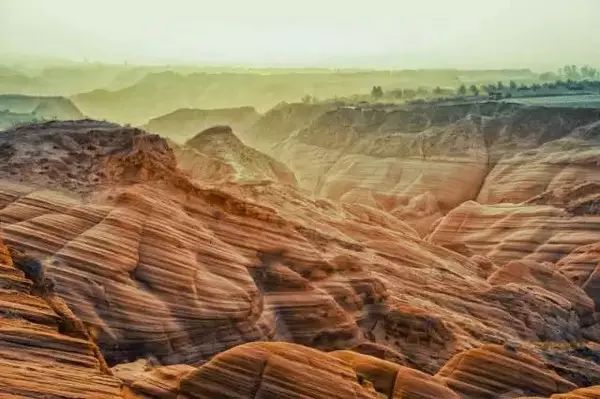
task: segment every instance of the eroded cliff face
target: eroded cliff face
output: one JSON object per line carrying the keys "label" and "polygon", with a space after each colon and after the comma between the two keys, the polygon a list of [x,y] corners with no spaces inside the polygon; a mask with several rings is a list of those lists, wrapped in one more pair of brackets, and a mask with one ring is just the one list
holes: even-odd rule
{"label": "eroded cliff face", "polygon": [[300,186],[318,196],[349,203],[360,203],[383,210],[409,222],[423,235],[431,231],[431,223],[465,201],[476,200],[481,203],[523,202],[543,193],[597,181],[598,137],[598,112],[594,110],[532,108],[500,103],[486,103],[474,105],[400,107],[339,106],[335,109],[323,110],[319,116],[305,119],[305,125],[296,119],[295,128],[283,138],[274,136],[265,127],[265,139],[276,137],[266,149],[276,158],[287,164],[295,174]]}
{"label": "eroded cliff face", "polygon": [[[129,398],[307,398],[353,397],[364,398],[484,398],[552,395],[600,384],[598,304],[596,187],[592,177],[574,171],[568,189],[533,190],[525,203],[475,203],[484,187],[505,186],[491,180],[489,171],[502,163],[501,139],[490,140],[489,131],[508,132],[493,125],[522,111],[514,106],[485,104],[475,116],[472,109],[447,109],[444,113],[343,109],[322,114],[329,119],[323,131],[300,130],[274,149],[306,164],[307,174],[296,174],[300,188],[279,179],[237,179],[240,173],[265,172],[236,152],[240,144],[229,131],[199,137],[193,150],[234,170],[227,179],[207,179],[203,170],[194,172],[163,138],[142,131],[94,121],[35,124],[0,134],[0,225],[6,245],[38,261],[54,293],[83,325],[84,339],[92,349],[94,341],[115,376],[107,377],[109,392]],[[577,129],[566,122],[556,140],[571,140],[594,151],[594,121],[586,121]],[[345,157],[357,168],[345,173],[339,162]],[[328,167],[317,163],[335,153],[337,157]],[[531,136],[546,137],[551,124]],[[304,189],[316,175],[312,196]],[[382,177],[386,173],[398,182],[392,186]],[[528,150],[528,144],[519,144],[515,154]],[[388,189],[387,198],[372,195]],[[528,174],[523,164],[515,173]],[[381,176],[380,165],[391,167]]]}

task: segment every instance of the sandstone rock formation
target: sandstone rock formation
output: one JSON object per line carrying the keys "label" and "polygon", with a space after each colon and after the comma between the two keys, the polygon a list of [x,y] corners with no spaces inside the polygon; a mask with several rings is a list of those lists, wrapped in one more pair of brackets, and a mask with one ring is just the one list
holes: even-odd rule
{"label": "sandstone rock formation", "polygon": [[96,346],[62,300],[53,293],[52,288],[39,272],[40,264],[35,264],[35,260],[24,258],[15,260],[18,266],[32,272],[37,279],[33,281],[15,265],[7,248],[0,239],[0,396],[4,398],[96,398],[108,399],[121,397],[121,382],[110,374],[102,357]]}
{"label": "sandstone rock formation", "polygon": [[575,385],[560,377],[555,373],[547,369],[541,361],[525,353],[521,353],[518,349],[492,345],[489,345],[458,354],[447,363],[436,375],[447,383],[449,387],[456,391],[464,398],[482,398],[509,397],[533,395],[547,396],[553,393],[564,392],[574,389]]}
{"label": "sandstone rock formation", "polygon": [[283,184],[296,185],[296,180],[293,174],[285,165],[258,151],[243,144],[229,126],[214,126],[199,133],[186,142],[184,146],[173,146],[179,167],[191,175],[193,179],[206,183],[221,183],[233,181],[241,183],[272,181]]}
{"label": "sandstone rock formation", "polygon": [[[464,201],[476,200],[482,203],[523,202],[540,195],[561,196],[565,190],[573,189],[581,184],[595,184],[598,178],[598,115],[594,110],[586,109],[535,108],[503,103],[400,107],[368,106],[340,106],[306,115],[304,125],[297,116],[292,126],[281,135],[270,134],[269,123],[278,126],[280,118],[267,115],[256,123],[254,130],[264,131],[263,136],[271,145],[262,147],[279,160],[287,164],[295,174],[301,187],[321,196],[344,202],[366,204],[386,211],[410,223],[423,235],[429,232],[434,221]],[[598,202],[595,197],[586,199],[583,204],[571,204],[582,211]],[[276,114],[292,113],[293,107],[284,105]],[[576,193],[577,201],[583,201],[582,195]]]}
{"label": "sandstone rock formation", "polygon": [[441,380],[416,370],[370,356],[362,355],[352,351],[336,351],[331,353],[331,356],[336,357],[343,360],[351,365],[358,375],[372,383],[376,391],[388,398],[404,398],[457,399],[460,397],[445,385]]}
{"label": "sandstone rock formation", "polygon": [[[488,172],[501,163],[512,136],[541,119],[514,119],[523,111],[517,106],[486,104],[474,116],[472,107],[417,111],[342,108],[316,115],[311,128],[296,130],[274,149],[304,169],[295,187],[284,165],[244,145],[226,128],[209,129],[178,149],[164,139],[140,130],[97,121],[51,122],[27,126],[0,133],[0,226],[6,245],[36,259],[53,294],[42,299],[72,310],[70,324],[75,326],[88,367],[103,375],[97,384],[127,398],[318,397],[485,398],[552,395],[600,383],[596,341],[600,342],[597,244],[600,240],[596,184],[585,177],[547,190],[529,190],[525,203],[477,203],[481,185],[493,183]],[[550,123],[523,136],[515,154],[570,135],[576,127],[567,118],[555,132]],[[113,367],[114,377],[109,376],[101,358]],[[585,132],[591,131],[584,112]]]}
{"label": "sandstone rock formation", "polygon": [[591,387],[583,388],[572,391],[562,394],[558,394],[552,395],[551,399],[594,399],[600,397],[600,386],[593,386]]}

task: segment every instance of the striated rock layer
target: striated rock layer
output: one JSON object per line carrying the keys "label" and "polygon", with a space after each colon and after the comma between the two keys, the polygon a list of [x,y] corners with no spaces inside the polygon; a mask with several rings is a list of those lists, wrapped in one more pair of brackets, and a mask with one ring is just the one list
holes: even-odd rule
{"label": "striated rock layer", "polygon": [[[287,164],[295,174],[301,187],[321,196],[344,202],[365,204],[384,210],[409,222],[422,234],[429,233],[432,222],[464,201],[475,200],[483,203],[521,202],[546,193],[560,194],[565,188],[597,182],[599,149],[598,136],[599,115],[593,109],[551,109],[490,102],[478,104],[406,106],[347,106],[330,104],[328,108],[310,108],[313,112],[297,113],[298,104],[285,105],[266,115],[255,124],[255,135],[270,141],[271,145],[262,147],[279,160]],[[271,134],[272,126],[282,126],[283,135]]]}
{"label": "striated rock layer", "polygon": [[[4,398],[99,398],[108,399],[121,397],[121,382],[111,375],[97,347],[89,338],[83,326],[61,299],[53,293],[51,284],[44,280],[42,266],[33,259],[20,256],[15,259],[15,265],[8,250],[0,239],[0,396]],[[25,270],[36,280],[31,280],[20,268]]]}
{"label": "striated rock layer", "polygon": [[523,395],[538,395],[543,396],[558,392],[565,392],[577,387],[573,384],[560,377],[554,372],[550,370],[539,360],[525,353],[521,353],[517,348],[508,348],[495,345],[489,345],[461,353],[450,360],[436,375],[444,381],[464,398],[479,398],[512,397]]}
{"label": "striated rock layer", "polygon": [[[445,178],[423,178],[429,187],[421,196],[416,189],[410,195],[446,214],[425,240],[395,212],[365,202],[310,198],[297,188],[280,180],[206,183],[183,165],[178,165],[176,154],[164,139],[142,131],[94,121],[58,122],[27,126],[0,134],[0,195],[0,224],[7,245],[39,260],[46,281],[83,324],[85,336],[95,341],[119,378],[129,386],[128,397],[283,397],[387,397],[441,398],[549,395],[599,383],[600,367],[594,359],[596,346],[574,347],[575,342],[600,341],[593,264],[599,238],[593,200],[581,203],[562,192],[542,195],[525,204],[478,204],[469,200],[452,210],[447,210],[475,193],[452,190],[468,167],[485,173],[489,146],[484,137],[474,144],[466,139],[479,132],[484,121],[447,111],[444,118],[419,121],[414,114],[395,114],[407,127],[418,126],[428,156],[447,157],[441,150],[450,147],[465,163],[444,167]],[[198,137],[197,153],[207,157],[242,156],[233,151],[231,132],[220,129]],[[168,366],[160,368],[118,365],[140,359]],[[391,116],[365,112],[361,123]],[[458,121],[446,132],[437,125],[446,120]],[[594,196],[595,188],[577,188],[574,192]],[[419,151],[419,141],[411,141],[410,151]],[[405,148],[403,138],[389,151]],[[326,147],[331,134],[320,137]]]}

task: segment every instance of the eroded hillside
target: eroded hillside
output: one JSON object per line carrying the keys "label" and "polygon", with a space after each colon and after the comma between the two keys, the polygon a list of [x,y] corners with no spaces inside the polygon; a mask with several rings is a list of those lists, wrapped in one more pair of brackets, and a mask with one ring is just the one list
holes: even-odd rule
{"label": "eroded hillside", "polygon": [[[83,327],[84,338],[113,369],[111,373],[95,366],[111,393],[128,398],[348,398],[446,398],[547,397],[585,387],[563,397],[596,397],[600,380],[600,316],[597,312],[598,241],[596,136],[598,115],[585,111],[562,111],[553,119],[539,110],[489,103],[480,106],[414,110],[347,107],[291,114],[309,117],[307,122],[283,120],[291,134],[273,134],[271,153],[279,162],[243,144],[227,128],[205,131],[180,148],[142,130],[96,121],[52,122],[25,126],[0,133],[0,223],[5,244],[39,263],[55,297],[61,299]],[[34,386],[26,395],[33,397],[94,397],[93,392],[72,396]],[[35,344],[30,344],[33,355],[11,360],[15,368],[37,367]],[[1,377],[0,391],[20,395],[13,377]],[[53,351],[49,365],[65,357],[62,346]],[[20,289],[9,285],[2,289],[12,296]],[[282,111],[264,117],[291,118]],[[10,352],[1,352],[0,363],[10,360]]]}

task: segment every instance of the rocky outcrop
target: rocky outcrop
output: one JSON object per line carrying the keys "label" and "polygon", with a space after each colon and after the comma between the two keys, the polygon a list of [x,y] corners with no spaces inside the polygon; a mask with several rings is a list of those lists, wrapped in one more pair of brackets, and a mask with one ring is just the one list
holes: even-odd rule
{"label": "rocky outcrop", "polygon": [[[162,139],[136,131],[84,122],[78,127],[53,125],[23,130],[15,148],[23,152],[20,142],[30,135],[30,148],[37,150],[59,143],[70,138],[84,144],[104,139],[94,151],[101,156],[90,156],[85,145],[74,146],[68,158],[89,160],[88,166],[73,176],[74,191],[85,197],[38,190],[30,186],[3,182],[0,219],[8,244],[41,258],[59,293],[91,330],[111,364],[153,355],[165,363],[198,363],[230,347],[252,340],[287,340],[324,349],[338,349],[358,345],[367,339],[396,349],[405,338],[385,339],[387,324],[381,322],[389,309],[388,298],[402,293],[404,303],[428,303],[435,313],[461,319],[464,307],[438,305],[437,293],[444,292],[462,302],[466,292],[488,288],[486,281],[476,278],[478,266],[461,256],[420,241],[412,229],[368,207],[345,207],[308,199],[292,188],[256,185],[208,188],[191,181],[176,167],[173,155]],[[13,153],[8,163],[23,170],[18,179],[40,185],[50,185],[28,169],[33,162]],[[445,352],[447,357],[462,347],[452,344]],[[104,177],[98,184],[89,175],[96,176],[103,170]],[[423,296],[424,283],[432,288]],[[424,354],[440,347],[423,348]],[[449,293],[445,284],[455,284]]]}
{"label": "rocky outcrop", "polygon": [[298,345],[278,342],[274,343],[255,343],[245,344],[221,353],[205,364],[196,368],[180,366],[171,366],[145,369],[141,364],[119,366],[115,373],[125,380],[132,394],[159,399],[178,398],[266,398],[277,397],[300,398],[402,398],[413,399],[426,398],[459,399],[458,395],[446,386],[442,380],[419,371],[377,358],[350,351],[339,351],[326,353]]}
{"label": "rocky outcrop", "polygon": [[331,356],[336,357],[350,364],[357,374],[359,376],[372,383],[376,391],[385,398],[428,399],[459,399],[459,396],[445,385],[441,380],[419,371],[390,362],[373,357],[356,353],[352,351],[337,351],[331,353]]}
{"label": "rocky outcrop", "polygon": [[[85,330],[61,299],[54,294],[51,280],[45,280],[41,264],[34,259],[23,257],[16,258],[14,263],[8,250],[0,239],[0,396],[11,398],[95,398],[109,399],[121,397],[121,382],[110,374],[102,357],[96,346],[89,338]],[[24,269],[29,275],[25,274],[20,268]]]}
{"label": "rocky outcrop", "polygon": [[296,180],[293,173],[282,163],[244,144],[238,139],[229,126],[214,126],[198,134],[186,142],[184,146],[174,146],[179,167],[188,173],[194,179],[206,183],[217,183],[234,182],[243,183],[267,181],[271,181],[283,184],[296,185]]}
{"label": "rocky outcrop", "polygon": [[197,369],[192,366],[183,364],[157,367],[152,365],[146,360],[141,359],[132,363],[122,364],[115,366],[112,370],[115,376],[119,378],[124,384],[123,394],[126,399],[150,398],[163,399],[177,399],[182,397],[177,394],[179,394],[180,382],[186,375]]}
{"label": "rocky outcrop", "polygon": [[529,396],[548,396],[552,394],[565,392],[576,388],[574,384],[560,377],[554,372],[548,369],[543,362],[526,353],[522,353],[518,348],[510,348],[494,345],[489,345],[461,353],[452,358],[435,376],[441,378],[451,388],[464,398],[487,398]]}
{"label": "rocky outcrop", "polygon": [[441,127],[431,126],[429,121],[406,111],[391,111],[376,109],[359,109],[347,107],[325,113],[308,126],[273,149],[273,154],[295,172],[301,187],[313,191],[316,195],[351,203],[363,203],[392,212],[407,213],[406,207],[411,199],[430,192],[436,200],[431,204],[411,203],[412,208],[429,207],[428,212],[436,212],[438,208],[449,209],[476,195],[487,171],[487,156],[484,137],[480,130],[478,120],[466,119],[453,125]]}
{"label": "rocky outcrop", "polygon": [[600,397],[600,386],[593,386],[591,387],[583,388],[572,391],[562,394],[558,394],[552,395],[551,399],[595,399]]}
{"label": "rocky outcrop", "polygon": [[209,362],[186,376],[181,382],[180,392],[190,398],[212,398],[220,395],[224,397],[257,398],[281,397],[300,398],[305,397],[316,398],[377,398],[376,392],[368,382],[360,379],[350,366],[334,357],[313,349],[285,343],[251,343],[233,349],[218,355]]}
{"label": "rocky outcrop", "polygon": [[37,187],[46,187],[74,192],[89,192],[101,187],[163,179],[176,168],[176,161],[174,155],[165,140],[155,135],[149,135],[138,129],[124,128],[114,124],[89,120],[60,122],[56,121],[27,125],[8,130],[0,134],[0,178],[33,184]]}
{"label": "rocky outcrop", "polygon": [[[481,205],[474,202],[467,202],[453,210],[439,222],[429,237],[430,241],[438,245],[453,247],[459,244],[470,252],[485,255],[498,264],[502,264],[518,259],[525,259],[526,263],[515,263],[505,266],[505,272],[521,275],[516,278],[527,284],[535,281],[546,289],[566,298],[577,306],[579,312],[591,312],[588,300],[581,296],[581,292],[576,294],[572,286],[563,281],[562,274],[578,286],[594,301],[597,310],[600,303],[598,291],[598,271],[597,244],[600,240],[600,215],[576,215],[562,208],[546,205],[499,204],[495,205]],[[549,287],[550,281],[545,278],[546,282],[540,281],[538,277],[527,276],[531,271],[531,261],[556,263],[556,266],[544,266],[546,270],[554,268],[553,274],[557,280]],[[586,304],[581,303],[582,298]]]}
{"label": "rocky outcrop", "polygon": [[517,347],[489,345],[463,352],[453,358],[434,376],[378,358],[346,350],[326,353],[298,345],[279,342],[267,343],[257,342],[239,346],[219,354],[203,365],[196,367],[182,365],[154,367],[142,361],[116,366],[113,372],[126,383],[125,393],[133,397],[164,399],[187,398],[263,398],[280,397],[299,398],[362,397],[371,398],[446,399],[516,397],[528,395],[539,397],[543,396],[564,397],[585,398],[594,397],[596,387],[571,391],[575,386],[552,371],[538,358]]}
{"label": "rocky outcrop", "polygon": [[586,216],[574,215],[563,209],[552,206],[511,204],[482,205],[472,201],[464,203],[450,212],[438,222],[428,239],[433,243],[445,246],[449,245],[464,244],[470,251],[487,256],[495,262],[501,264],[517,259],[524,259],[542,262],[557,262],[577,248],[600,241],[599,216],[592,215]]}
{"label": "rocky outcrop", "polygon": [[561,272],[581,287],[595,302],[597,309],[600,309],[600,241],[593,244],[582,245],[576,248],[558,262],[557,266]]}

